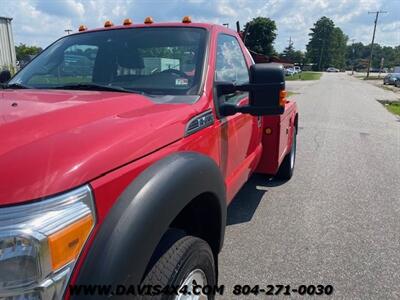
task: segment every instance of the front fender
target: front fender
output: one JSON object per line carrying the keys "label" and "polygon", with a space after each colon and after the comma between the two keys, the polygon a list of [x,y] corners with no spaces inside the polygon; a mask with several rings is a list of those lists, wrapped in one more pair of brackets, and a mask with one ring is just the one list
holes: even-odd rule
{"label": "front fender", "polygon": [[171,155],[153,164],[139,175],[125,190],[112,208],[99,230],[78,275],[76,284],[110,284],[115,286],[119,284],[139,284],[145,271],[150,258],[161,238],[173,220],[192,199],[205,192],[213,194],[217,200],[221,222],[219,230],[219,245],[222,247],[226,221],[226,205],[225,184],[221,173],[215,162],[207,156],[192,152],[180,152]]}

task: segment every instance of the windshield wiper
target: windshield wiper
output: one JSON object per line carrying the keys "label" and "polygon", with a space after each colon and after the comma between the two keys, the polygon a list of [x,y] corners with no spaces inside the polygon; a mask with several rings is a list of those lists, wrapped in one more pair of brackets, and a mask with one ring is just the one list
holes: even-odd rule
{"label": "windshield wiper", "polygon": [[81,90],[89,90],[102,91],[106,91],[123,92],[128,93],[143,94],[143,93],[139,91],[131,90],[120,87],[104,85],[92,83],[86,83],[82,84],[68,84],[59,86],[51,87],[46,87],[46,89],[52,89]]}
{"label": "windshield wiper", "polygon": [[1,87],[4,89],[31,89],[34,88],[26,85],[24,85],[20,83],[13,83],[9,84],[6,83],[1,85]]}

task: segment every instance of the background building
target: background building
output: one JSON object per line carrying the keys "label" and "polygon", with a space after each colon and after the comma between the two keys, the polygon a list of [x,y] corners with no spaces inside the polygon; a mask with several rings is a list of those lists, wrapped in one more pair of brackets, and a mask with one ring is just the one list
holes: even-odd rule
{"label": "background building", "polygon": [[16,68],[16,55],[14,41],[12,32],[12,28],[11,24],[12,18],[4,17],[0,17],[0,69],[6,68],[14,72]]}

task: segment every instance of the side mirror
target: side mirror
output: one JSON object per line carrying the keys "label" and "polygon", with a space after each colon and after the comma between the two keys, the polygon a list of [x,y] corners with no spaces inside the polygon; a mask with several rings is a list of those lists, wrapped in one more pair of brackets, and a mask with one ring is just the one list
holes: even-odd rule
{"label": "side mirror", "polygon": [[285,87],[284,70],[282,65],[268,63],[264,64],[255,64],[250,67],[250,83],[242,85],[235,85],[231,83],[221,82],[217,83],[217,92],[218,96],[225,94],[233,93],[236,91],[249,91],[249,105],[243,106],[238,106],[225,103],[220,105],[219,110],[222,116],[232,115],[238,112],[251,114],[256,116],[269,115],[278,115],[283,113],[284,111],[286,101],[285,96],[286,96]]}
{"label": "side mirror", "polygon": [[253,107],[259,114],[256,115],[275,115],[282,114],[284,111],[286,100],[284,67],[279,64],[253,64],[250,69],[250,76],[249,105]]}
{"label": "side mirror", "polygon": [[11,78],[11,74],[9,70],[4,70],[0,72],[0,83],[4,83],[8,82]]}

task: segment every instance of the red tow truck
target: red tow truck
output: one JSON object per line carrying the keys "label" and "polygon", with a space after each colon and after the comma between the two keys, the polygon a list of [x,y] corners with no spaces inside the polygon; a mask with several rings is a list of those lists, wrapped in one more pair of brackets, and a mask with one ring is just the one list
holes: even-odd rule
{"label": "red tow truck", "polygon": [[[21,299],[101,298],[111,296],[116,286],[188,286],[190,292],[194,281],[200,285],[215,285],[217,281],[217,259],[223,243],[226,222],[227,206],[252,173],[256,172],[290,179],[294,169],[298,120],[297,105],[286,98],[283,70],[278,64],[254,64],[238,33],[222,26],[192,22],[187,16],[181,23],[156,23],[148,17],[143,24],[134,24],[127,18],[120,27],[106,21],[104,28],[88,30],[82,25],[79,32],[61,38],[52,44],[12,78],[5,71],[0,76],[3,82],[0,93],[0,298]],[[179,295],[160,295],[161,299],[181,299]],[[112,287],[106,293],[101,287]]]}

